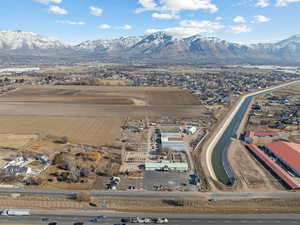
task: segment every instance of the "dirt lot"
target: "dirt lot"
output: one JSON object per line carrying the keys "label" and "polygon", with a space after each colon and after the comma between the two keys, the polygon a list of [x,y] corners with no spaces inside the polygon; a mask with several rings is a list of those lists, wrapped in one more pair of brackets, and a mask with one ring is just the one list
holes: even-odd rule
{"label": "dirt lot", "polygon": [[196,105],[197,99],[190,93],[178,89],[170,88],[143,88],[121,87],[102,87],[80,86],[27,86],[6,94],[0,97],[0,115],[30,115],[47,116],[100,117],[105,117],[109,116],[116,117],[123,117],[132,116],[143,117],[147,116],[154,117],[168,116],[173,117],[197,117],[206,110],[201,105]]}
{"label": "dirt lot", "polygon": [[122,123],[122,119],[113,117],[72,117],[50,116],[0,116],[0,133],[10,133],[22,135],[31,134],[47,135],[66,136],[68,137],[69,142],[76,144],[102,145],[103,144],[109,145],[114,144],[120,133],[120,127]]}
{"label": "dirt lot", "polygon": [[21,148],[27,145],[33,140],[37,139],[37,135],[22,135],[4,134],[0,134],[0,147],[6,148],[10,148],[14,149]]}
{"label": "dirt lot", "polygon": [[185,91],[174,88],[159,88],[145,87],[141,88],[133,87],[105,87],[101,86],[97,87],[87,86],[26,86],[22,88],[6,94],[1,97],[0,101],[17,102],[50,103],[61,103],[84,104],[109,105],[135,105],[135,99],[145,102],[145,105],[192,105],[197,103],[197,98]]}
{"label": "dirt lot", "polygon": [[229,156],[231,164],[235,171],[237,176],[237,186],[235,187],[236,191],[268,191],[285,190],[274,177],[253,157],[249,153],[243,145],[239,141],[235,141],[232,145],[229,152]]}

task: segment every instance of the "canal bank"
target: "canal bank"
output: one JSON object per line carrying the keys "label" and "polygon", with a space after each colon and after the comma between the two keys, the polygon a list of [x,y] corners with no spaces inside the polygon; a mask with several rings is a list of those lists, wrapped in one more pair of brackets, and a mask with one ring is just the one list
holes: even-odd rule
{"label": "canal bank", "polygon": [[233,170],[230,166],[228,160],[228,149],[232,141],[232,138],[238,138],[236,134],[243,119],[252,100],[255,96],[260,95],[266,94],[273,91],[284,88],[297,82],[299,82],[299,80],[287,84],[279,85],[279,86],[256,92],[242,97],[236,107],[228,117],[223,126],[217,133],[215,137],[211,142],[207,150],[207,155],[206,159],[208,168],[211,176],[214,180],[218,181],[227,186],[232,186],[235,182],[235,175]]}
{"label": "canal bank", "polygon": [[240,107],[238,111],[221,137],[214,148],[211,159],[212,161],[212,165],[217,178],[220,182],[226,185],[233,185],[235,181],[235,176],[234,172],[231,168],[227,157],[228,149],[232,141],[232,138],[237,138],[236,136],[236,132],[238,129],[250,104],[250,103],[253,98],[253,96],[246,98]]}

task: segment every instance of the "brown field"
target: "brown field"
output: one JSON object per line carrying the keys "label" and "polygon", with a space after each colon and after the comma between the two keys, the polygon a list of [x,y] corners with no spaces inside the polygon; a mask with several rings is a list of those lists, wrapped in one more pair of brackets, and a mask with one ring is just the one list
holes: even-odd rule
{"label": "brown field", "polygon": [[0,97],[0,115],[25,115],[48,116],[95,117],[125,117],[130,116],[145,117],[143,116],[159,117],[163,116],[180,117],[198,117],[204,111],[203,107],[197,104],[197,99],[191,94],[185,91],[173,88],[145,88],[123,87],[105,87],[75,86],[27,86],[6,94]]}
{"label": "brown field", "polygon": [[69,117],[47,116],[0,116],[0,133],[10,133],[23,135],[28,134],[50,135],[63,136],[67,136],[71,143],[79,144],[83,144],[98,145],[105,144],[110,145],[115,143],[116,139],[120,134],[120,127],[122,123],[122,118],[106,117]]}
{"label": "brown field", "polygon": [[9,148],[21,148],[26,146],[27,145],[32,141],[38,138],[37,137],[36,135],[20,135],[4,134],[0,134],[0,147]]}
{"label": "brown field", "polygon": [[15,102],[38,103],[61,103],[84,104],[109,105],[135,105],[134,99],[145,101],[145,105],[190,105],[197,104],[197,98],[185,91],[173,88],[157,88],[145,87],[141,88],[133,87],[106,87],[100,86],[96,87],[88,86],[26,86],[13,92],[10,92],[4,95],[0,99],[1,102]]}
{"label": "brown field", "polygon": [[0,97],[0,134],[34,135],[32,134],[46,135],[67,136],[70,142],[76,144],[105,145],[113,145],[120,136],[120,128],[124,119],[129,116],[132,117],[146,117],[144,116],[157,117],[165,116],[174,117],[198,117],[204,110],[202,106],[196,105],[197,99],[188,92],[172,88],[144,88],[122,87],[104,87],[100,86],[96,87],[86,86],[25,86],[19,88]]}

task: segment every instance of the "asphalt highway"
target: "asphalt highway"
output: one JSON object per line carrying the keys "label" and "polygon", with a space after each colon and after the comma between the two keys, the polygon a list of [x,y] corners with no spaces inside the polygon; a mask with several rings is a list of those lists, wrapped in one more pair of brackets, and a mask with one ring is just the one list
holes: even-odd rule
{"label": "asphalt highway", "polygon": [[[6,217],[4,216],[0,217],[0,224],[5,225],[13,224],[16,225],[46,225],[50,222],[56,222],[60,225],[72,225],[76,222],[82,222],[86,225],[97,224],[109,225],[113,224],[117,224],[121,222],[121,218],[134,217],[134,216],[145,217],[167,217],[169,220],[169,224],[174,225],[222,225],[226,224],[231,225],[259,225],[274,225],[278,224],[285,225],[293,225],[300,224],[300,215],[276,215],[278,214],[270,215],[191,215],[187,214],[165,215],[151,215],[116,213],[113,212],[109,213],[87,214],[83,212],[73,212],[64,214],[62,213],[58,213],[55,216],[55,211],[51,212],[42,212],[38,213],[33,211],[33,216],[23,217]],[[89,220],[99,215],[103,215],[108,216],[99,223],[88,222]],[[48,218],[48,221],[42,221],[42,218]]]}

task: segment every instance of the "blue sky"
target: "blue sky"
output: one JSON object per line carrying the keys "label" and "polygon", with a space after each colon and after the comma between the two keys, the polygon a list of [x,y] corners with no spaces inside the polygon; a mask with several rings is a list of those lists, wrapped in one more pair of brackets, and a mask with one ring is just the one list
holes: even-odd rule
{"label": "blue sky", "polygon": [[231,41],[248,43],[252,42],[280,40],[300,33],[300,0],[0,0],[2,4],[0,10],[0,30],[20,30],[33,32],[54,37],[66,43],[76,44],[86,40],[93,40],[103,38],[113,38],[123,36],[140,35],[162,30],[181,36],[188,36],[198,34],[209,36],[216,36]]}

